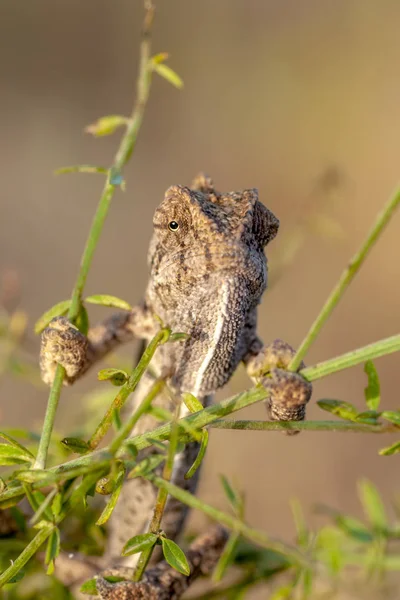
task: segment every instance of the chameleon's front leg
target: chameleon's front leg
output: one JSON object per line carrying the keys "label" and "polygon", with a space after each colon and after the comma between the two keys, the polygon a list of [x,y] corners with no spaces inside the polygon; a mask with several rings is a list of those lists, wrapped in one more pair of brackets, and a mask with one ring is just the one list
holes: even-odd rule
{"label": "chameleon's front leg", "polygon": [[[248,354],[244,360],[248,374],[254,382],[260,383],[270,391],[270,397],[266,400],[267,407],[271,420],[292,421],[299,421],[305,419],[306,406],[312,394],[312,384],[296,372],[291,372],[287,370],[290,363],[295,354],[295,350],[284,341],[277,339],[267,346],[263,346],[254,354]],[[294,430],[286,432],[291,435],[299,432]],[[301,363],[300,369],[304,368],[304,363]]]}
{"label": "chameleon's front leg", "polygon": [[54,377],[57,364],[63,365],[66,372],[65,383],[70,384],[80,377],[93,365],[118,346],[129,341],[134,338],[151,338],[156,332],[157,326],[152,315],[148,309],[139,306],[133,308],[130,312],[122,313],[116,313],[102,323],[90,329],[87,338],[64,317],[55,317],[43,332],[41,338],[40,364],[41,376],[44,382],[51,385]]}

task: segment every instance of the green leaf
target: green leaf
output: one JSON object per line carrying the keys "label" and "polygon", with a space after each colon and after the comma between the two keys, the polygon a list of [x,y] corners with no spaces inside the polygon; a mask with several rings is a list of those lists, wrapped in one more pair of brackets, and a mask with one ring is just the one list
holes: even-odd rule
{"label": "green leaf", "polygon": [[130,471],[128,475],[128,479],[130,479],[141,476],[146,476],[148,475],[163,462],[165,461],[165,455],[161,454],[154,454],[147,457],[140,462]]}
{"label": "green leaf", "polygon": [[364,371],[367,375],[368,379],[368,384],[364,391],[365,395],[366,402],[370,410],[377,410],[379,406],[380,402],[380,383],[378,374],[373,362],[369,359],[364,366]]}
{"label": "green leaf", "polygon": [[351,404],[343,401],[327,399],[323,399],[316,402],[321,409],[336,415],[341,418],[347,420],[355,421],[357,417],[358,413],[355,407]]}
{"label": "green leaf", "polygon": [[85,132],[93,135],[97,137],[113,134],[118,127],[125,126],[128,124],[129,120],[125,116],[119,115],[108,115],[98,119],[97,121],[89,125],[85,128]]}
{"label": "green leaf", "polygon": [[189,339],[190,335],[186,333],[182,332],[175,332],[177,333],[172,333],[169,337],[169,342],[185,341],[185,340]]}
{"label": "green leaf", "polygon": [[117,297],[111,295],[103,294],[93,295],[89,296],[84,300],[88,303],[117,308],[128,311],[132,309],[131,305],[127,302]]}
{"label": "green leaf", "polygon": [[86,441],[79,438],[71,437],[67,437],[60,441],[62,445],[69,450],[77,454],[84,454],[90,450],[90,446]]}
{"label": "green leaf", "polygon": [[0,480],[0,494],[4,492],[7,488],[7,484],[5,482],[1,477]]}
{"label": "green leaf", "polygon": [[137,535],[129,539],[122,549],[122,556],[128,556],[133,554],[138,553],[151,548],[155,545],[158,539],[157,535],[153,533],[147,533],[143,534]]}
{"label": "green leaf", "polygon": [[96,578],[91,578],[93,579],[88,580],[82,585],[80,589],[80,593],[90,595],[97,596],[98,594],[96,584]]}
{"label": "green leaf", "polygon": [[366,516],[374,528],[379,531],[387,531],[388,527],[388,523],[384,506],[378,490],[369,480],[362,480],[359,484],[359,494]]}
{"label": "green leaf", "polygon": [[[80,589],[81,594],[95,595],[94,596],[98,595],[96,583],[97,579],[93,578],[84,583]],[[110,583],[115,583],[127,580],[122,577],[116,576],[103,576],[104,579]]]}
{"label": "green leaf", "polygon": [[373,410],[369,410],[358,414],[355,420],[358,422],[370,424],[376,424],[378,419],[381,415],[381,413],[377,411]]}
{"label": "green leaf", "polygon": [[25,575],[26,575],[26,571],[22,569],[21,569],[11,578],[8,581],[8,583],[16,583],[22,580]]}
{"label": "green leaf", "polygon": [[183,393],[182,395],[182,399],[184,403],[190,412],[193,413],[200,411],[204,408],[202,404],[195,396],[190,393]]}
{"label": "green leaf", "polygon": [[121,492],[125,476],[125,469],[122,467],[120,467],[114,482],[113,490],[109,501],[106,505],[104,509],[95,524],[99,526],[106,523],[110,517],[117,503],[119,496]]}
{"label": "green leaf", "polygon": [[129,376],[127,372],[123,370],[114,368],[108,368],[98,371],[98,381],[110,381],[114,385],[118,387],[124,385],[129,378]]}
{"label": "green leaf", "polygon": [[18,447],[8,444],[4,444],[0,443],[0,466],[5,466],[17,464],[23,464],[27,463],[32,464],[34,460],[33,455],[22,447]]}
{"label": "green leaf", "polygon": [[51,575],[54,571],[54,561],[59,554],[60,550],[60,534],[58,528],[55,528],[51,534],[48,540],[46,550],[45,560],[45,564],[48,565],[47,575]]}
{"label": "green leaf", "polygon": [[78,329],[82,334],[86,336],[89,330],[89,319],[87,311],[84,305],[82,304],[81,303],[79,311],[75,324]]}
{"label": "green leaf", "polygon": [[383,411],[382,413],[382,417],[391,422],[397,425],[400,425],[400,412],[396,411]]}
{"label": "green leaf", "polygon": [[34,460],[35,458],[33,454],[16,440],[5,433],[0,431],[0,438],[4,439],[5,440],[12,446],[19,449],[32,459]]}
{"label": "green leaf", "polygon": [[362,522],[357,520],[352,517],[345,515],[338,515],[335,520],[338,527],[348,535],[358,541],[367,543],[373,541],[373,536],[371,532],[365,526]]}
{"label": "green leaf", "polygon": [[65,316],[69,309],[71,304],[71,299],[60,302],[53,306],[40,317],[36,322],[34,328],[35,333],[39,334],[48,326],[52,319],[58,316]]}
{"label": "green leaf", "polygon": [[182,89],[184,85],[183,81],[178,74],[174,71],[168,66],[164,64],[160,63],[153,63],[152,68],[157,73],[178,89]]}
{"label": "green leaf", "polygon": [[400,442],[396,442],[390,446],[384,448],[380,450],[379,449],[379,454],[385,456],[396,454],[400,452]]}
{"label": "green leaf", "polygon": [[108,174],[108,169],[104,167],[99,166],[87,165],[74,165],[72,166],[68,166],[57,169],[54,173],[56,175],[72,173],[77,173],[75,172],[83,173],[87,173],[94,174],[92,173]]}
{"label": "green leaf", "polygon": [[219,475],[226,495],[233,508],[238,515],[242,517],[243,507],[243,500],[240,494],[234,490],[227,479],[224,475]]}
{"label": "green leaf", "polygon": [[184,479],[190,479],[195,473],[201,464],[204,458],[208,444],[209,437],[207,429],[202,430],[202,435],[199,450],[195,460],[184,476]]}
{"label": "green leaf", "polygon": [[166,538],[162,537],[161,540],[162,548],[164,557],[168,564],[176,570],[184,575],[189,576],[190,574],[190,567],[184,553],[178,545],[174,542]]}

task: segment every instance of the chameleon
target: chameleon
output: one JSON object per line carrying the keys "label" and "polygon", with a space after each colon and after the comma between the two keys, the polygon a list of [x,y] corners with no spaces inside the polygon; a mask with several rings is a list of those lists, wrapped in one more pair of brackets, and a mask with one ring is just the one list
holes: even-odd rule
{"label": "chameleon", "polygon": [[[271,392],[267,402],[268,417],[275,420],[302,420],[313,388],[299,373],[286,371],[295,350],[281,339],[265,346],[257,334],[257,310],[269,279],[265,248],[278,234],[279,220],[259,199],[257,188],[225,193],[218,192],[211,178],[200,172],[190,186],[174,185],[168,188],[162,201],[154,213],[153,230],[148,253],[149,282],[142,301],[130,311],[115,314],[90,330],[86,337],[64,317],[56,317],[42,333],[40,360],[42,378],[48,384],[52,384],[57,364],[61,364],[66,371],[65,384],[72,384],[102,358],[121,344],[138,337],[148,343],[160,327],[160,319],[173,331],[186,332],[187,338],[178,343],[159,346],[151,364],[151,372],[146,372],[132,398],[130,410],[135,408],[157,378],[168,378],[168,388],[177,399],[184,391],[193,394],[205,406],[209,405],[215,392],[228,381],[240,363],[244,364],[251,379],[265,386]],[[125,482],[119,500],[109,523],[108,545],[103,564],[134,568],[137,555],[121,559],[121,549],[129,538],[145,531],[151,517],[157,492],[149,481],[138,478]],[[172,481],[194,494],[199,474],[187,480],[184,476],[198,452],[198,442],[190,442],[175,457]],[[184,525],[187,509],[170,497],[161,523],[162,529],[169,538],[176,539]],[[144,415],[133,429],[135,435],[152,429],[156,424],[153,416]],[[157,397],[156,404],[171,409],[171,396],[165,393]],[[182,404],[181,417],[187,408]]]}

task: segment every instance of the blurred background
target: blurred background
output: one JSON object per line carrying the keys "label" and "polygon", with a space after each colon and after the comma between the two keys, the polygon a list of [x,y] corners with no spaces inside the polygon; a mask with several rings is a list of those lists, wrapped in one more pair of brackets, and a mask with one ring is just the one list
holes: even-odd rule
{"label": "blurred background", "polygon": [[[398,157],[400,89],[399,1],[339,0],[324,3],[317,0],[228,0],[193,2],[158,2],[152,52],[169,51],[169,64],[186,82],[180,92],[156,75],[135,154],[126,171],[127,190],[116,194],[92,267],[86,292],[109,293],[137,303],[147,283],[146,258],[152,215],[166,188],[174,183],[188,184],[199,170],[207,171],[222,191],[258,187],[261,200],[281,219],[281,231],[268,250],[272,284],[260,308],[260,334],[266,342],[280,337],[298,346],[335,282],[399,180],[400,170]],[[0,277],[29,319],[25,349],[33,366],[37,360],[39,341],[32,332],[33,323],[42,312],[70,294],[78,269],[80,257],[103,182],[102,175],[52,175],[57,167],[82,163],[108,166],[118,143],[116,136],[95,139],[82,130],[101,115],[129,113],[133,100],[142,12],[140,0],[84,0],[19,2],[2,0],[0,8],[0,110],[1,158]],[[202,480],[201,498],[216,505],[226,507],[218,476],[224,473],[246,491],[248,521],[273,535],[292,540],[294,530],[289,501],[297,497],[313,520],[312,506],[321,502],[359,515],[356,481],[365,476],[378,484],[388,503],[399,493],[395,459],[378,457],[377,450],[395,440],[381,436],[310,432],[291,438],[272,432],[213,431]],[[400,215],[395,218],[306,358],[309,365],[398,332],[400,282],[398,278]],[[40,427],[47,398],[46,388],[6,375],[0,381],[0,426]],[[315,383],[313,400],[336,397],[363,406],[366,381],[362,366]],[[395,355],[377,361],[384,409],[398,409],[399,357]],[[81,414],[82,395],[96,383],[94,373],[63,394],[57,421],[61,432]],[[250,386],[242,369],[218,396],[224,398]],[[265,409],[260,405],[242,413],[241,418],[264,419]],[[327,417],[313,402],[307,412],[310,419]],[[108,316],[108,308],[90,311],[93,321]],[[203,516],[193,515],[192,527],[202,528]],[[127,348],[124,354],[130,361],[133,349]]]}

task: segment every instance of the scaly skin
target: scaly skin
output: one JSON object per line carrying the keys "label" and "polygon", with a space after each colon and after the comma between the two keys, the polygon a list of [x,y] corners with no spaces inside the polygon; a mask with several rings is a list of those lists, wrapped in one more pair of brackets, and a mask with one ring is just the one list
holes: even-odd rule
{"label": "scaly skin", "polygon": [[[174,331],[182,331],[188,334],[188,339],[181,343],[165,344],[158,349],[151,366],[157,377],[172,373],[169,384],[176,398],[183,392],[193,393],[204,405],[211,401],[213,393],[227,382],[241,361],[245,363],[252,379],[263,383],[271,392],[268,407],[271,419],[300,420],[304,418],[306,404],[311,396],[311,386],[298,374],[284,371],[294,352],[289,345],[279,340],[264,348],[257,334],[257,307],[267,286],[267,260],[263,249],[277,234],[279,221],[258,199],[257,189],[219,194],[209,178],[199,174],[190,187],[174,186],[169,188],[153,219],[154,232],[150,244],[148,260],[150,274],[143,303],[129,313],[115,315],[90,331],[86,338],[64,318],[55,318],[42,334],[41,367],[43,380],[51,384],[57,362],[66,368],[66,383],[72,383],[115,347],[136,337],[149,341],[159,326],[155,314]],[[105,563],[133,567],[137,556],[120,559],[121,548],[129,538],[142,532],[150,520],[157,492],[149,482],[139,479],[126,482],[110,523],[109,543]],[[198,477],[186,481],[183,476],[197,454],[197,443],[190,443],[175,457],[173,482],[194,493]],[[174,500],[169,500],[161,526],[169,538],[175,539],[183,527],[187,510]],[[146,373],[133,397],[133,408],[142,399],[154,379]],[[140,420],[132,435],[154,428],[154,420],[147,416]],[[170,398],[165,393],[156,400],[159,405],[171,408]]]}

